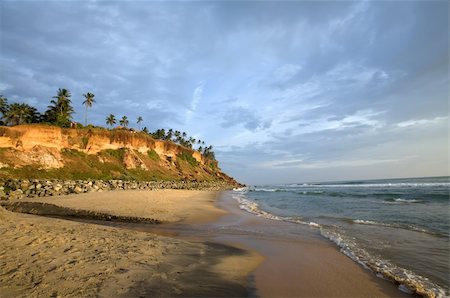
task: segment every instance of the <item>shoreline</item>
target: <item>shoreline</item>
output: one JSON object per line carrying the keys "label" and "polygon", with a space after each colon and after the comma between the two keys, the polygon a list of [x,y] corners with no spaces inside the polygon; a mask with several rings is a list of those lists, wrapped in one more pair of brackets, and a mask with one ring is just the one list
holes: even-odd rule
{"label": "shoreline", "polygon": [[[141,216],[153,212],[152,219],[158,219],[165,224],[132,223],[111,221],[105,222],[77,220],[85,223],[74,223],[100,227],[98,223],[105,225],[107,229],[115,229],[119,233],[146,232],[154,237],[170,236],[171,241],[185,241],[190,244],[205,245],[217,259],[208,262],[210,270],[220,272],[222,282],[239,280],[238,284],[244,287],[245,291],[241,289],[233,294],[248,296],[250,293],[262,297],[285,296],[353,296],[406,297],[410,296],[398,290],[392,283],[378,278],[372,273],[364,269],[339,252],[337,248],[307,227],[302,227],[299,231],[300,239],[284,239],[273,235],[274,230],[281,228],[286,224],[254,216],[240,209],[237,202],[231,197],[229,192],[218,193],[197,191],[190,191],[183,196],[179,196],[183,191],[173,191],[163,190],[161,194],[161,202],[157,200],[158,209],[150,208],[150,197],[157,195],[158,191],[147,192],[137,191],[120,192],[120,197],[111,192],[22,200],[32,202],[56,203],[65,208],[88,209],[127,217],[131,213]],[[157,212],[176,205],[171,219],[167,219],[167,213]],[[188,251],[184,246],[178,259],[174,264],[184,265],[183,256]],[[218,293],[208,293],[215,296],[225,293],[219,288]],[[128,209],[121,208],[125,201]],[[145,292],[151,288],[140,287]],[[191,277],[198,273],[189,272]],[[140,211],[135,212],[140,205]]]}
{"label": "shoreline", "polygon": [[[222,198],[218,200],[218,206],[228,211],[229,215],[220,218],[214,225],[221,228],[226,227],[229,232],[224,235],[214,238],[214,240],[240,244],[250,249],[254,249],[265,257],[265,261],[252,272],[258,297],[266,297],[282,296],[290,297],[411,297],[411,295],[402,292],[392,282],[379,278],[372,272],[364,268],[340,252],[334,244],[322,237],[314,227],[296,225],[255,216],[239,208],[238,202],[231,198],[231,193],[224,193]],[[295,234],[287,236],[280,236],[278,231],[292,229],[292,225],[295,229]]]}

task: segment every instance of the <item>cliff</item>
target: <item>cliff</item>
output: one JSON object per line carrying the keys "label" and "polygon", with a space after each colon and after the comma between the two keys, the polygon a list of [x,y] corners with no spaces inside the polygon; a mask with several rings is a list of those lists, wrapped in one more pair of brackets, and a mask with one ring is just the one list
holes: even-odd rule
{"label": "cliff", "polygon": [[99,128],[65,129],[53,126],[39,125],[22,125],[11,127],[0,126],[0,178],[29,179],[114,179],[148,181],[160,180],[185,181],[223,181],[233,185],[238,183],[219,169],[217,161],[205,159],[199,152],[179,145],[169,141],[155,140],[149,135],[142,132],[138,133],[120,129],[108,130]]}

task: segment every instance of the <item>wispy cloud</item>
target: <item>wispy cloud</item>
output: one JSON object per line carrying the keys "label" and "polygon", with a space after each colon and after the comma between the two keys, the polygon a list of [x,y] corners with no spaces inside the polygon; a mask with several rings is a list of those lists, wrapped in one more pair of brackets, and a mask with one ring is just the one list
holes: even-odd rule
{"label": "wispy cloud", "polygon": [[398,123],[397,122],[397,126],[402,128],[418,126],[431,125],[437,124],[443,122],[443,121],[447,121],[448,123],[448,118],[447,116],[445,117],[437,117],[430,119],[414,119],[405,121]]}

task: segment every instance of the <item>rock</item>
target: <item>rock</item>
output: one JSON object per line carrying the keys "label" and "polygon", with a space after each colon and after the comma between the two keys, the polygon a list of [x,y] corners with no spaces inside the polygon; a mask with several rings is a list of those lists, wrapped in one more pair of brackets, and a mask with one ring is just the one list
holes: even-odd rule
{"label": "rock", "polygon": [[58,183],[54,186],[54,190],[57,192],[58,192],[64,187],[60,184]]}
{"label": "rock", "polygon": [[76,186],[74,189],[74,192],[78,194],[81,193],[83,193],[84,192],[82,188],[80,186]]}

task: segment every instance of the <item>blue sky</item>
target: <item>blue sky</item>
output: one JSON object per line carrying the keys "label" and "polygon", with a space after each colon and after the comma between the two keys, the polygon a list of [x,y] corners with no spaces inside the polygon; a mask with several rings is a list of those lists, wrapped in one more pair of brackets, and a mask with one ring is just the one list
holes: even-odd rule
{"label": "blue sky", "polygon": [[183,2],[115,1],[1,1],[0,6],[0,92],[12,102],[28,102],[43,112],[58,88],[69,88],[76,109],[75,120],[83,122],[82,94],[89,91],[95,94],[97,102],[89,112],[90,123],[105,125],[105,117],[112,112],[118,118],[126,114],[131,121],[141,115],[150,130],[162,127],[184,131],[213,145],[223,170],[244,183],[256,184],[419,176],[448,175],[449,99],[449,1],[378,1],[372,2],[328,1],[189,1]]}

